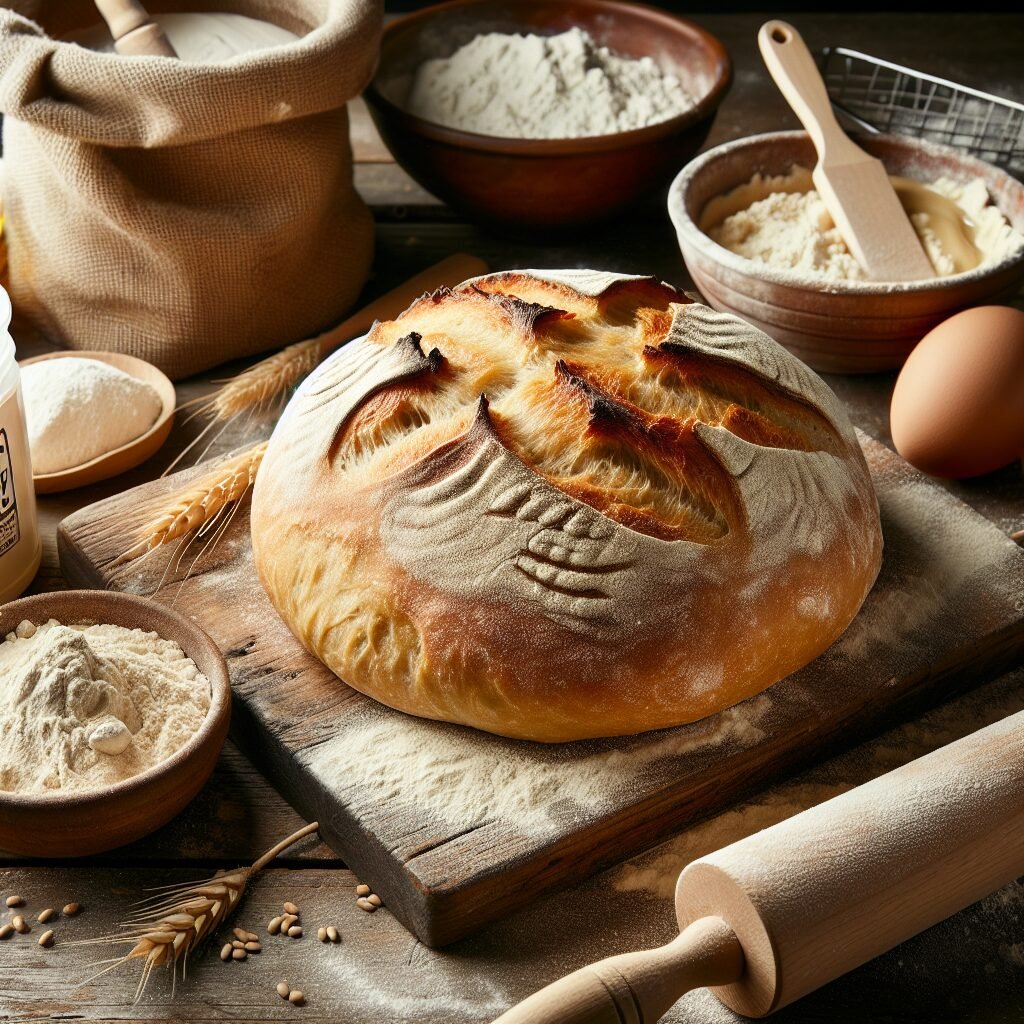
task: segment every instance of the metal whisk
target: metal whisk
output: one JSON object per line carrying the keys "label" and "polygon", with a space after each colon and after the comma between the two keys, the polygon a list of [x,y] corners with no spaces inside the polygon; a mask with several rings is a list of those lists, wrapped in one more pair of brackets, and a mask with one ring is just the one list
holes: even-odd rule
{"label": "metal whisk", "polygon": [[957,147],[1020,176],[1024,173],[1024,104],[1004,99],[852,50],[836,47],[822,50],[821,68],[828,92],[834,106],[868,131],[897,133],[927,139]]}

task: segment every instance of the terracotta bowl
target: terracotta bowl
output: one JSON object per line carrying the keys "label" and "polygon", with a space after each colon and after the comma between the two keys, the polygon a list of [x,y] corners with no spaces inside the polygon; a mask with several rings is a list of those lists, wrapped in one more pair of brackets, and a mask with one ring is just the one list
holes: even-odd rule
{"label": "terracotta bowl", "polygon": [[163,638],[177,642],[212,684],[211,706],[199,731],[170,758],[141,774],[101,790],[79,793],[15,794],[0,791],[0,849],[15,854],[48,858],[82,856],[109,850],[145,836],[170,820],[196,795],[213,770],[229,729],[231,697],[228,672],[223,656],[209,636],[185,616],[145,598],[99,591],[69,591],[28,597],[0,606],[0,640],[25,619],[37,624],[53,618],[65,623],[106,623],[157,632]]}
{"label": "terracotta bowl", "polygon": [[[615,215],[658,188],[702,145],[731,82],[731,62],[721,42],[693,23],[651,7],[612,0],[453,0],[400,18],[384,29],[378,73],[364,95],[378,130],[398,163],[421,185],[472,219],[518,233],[546,233],[592,223]],[[649,56],[677,75],[697,101],[690,111],[654,126],[613,135],[565,140],[527,140],[494,137],[452,129],[416,117],[403,109],[416,66],[426,58],[448,56],[482,31],[554,34],[578,25],[615,52],[636,57]]]}
{"label": "terracotta bowl", "polygon": [[[1024,279],[1024,252],[1018,252],[999,263],[955,276],[900,285],[865,282],[824,283],[814,287],[788,273],[745,259],[718,245],[697,226],[708,200],[748,181],[757,172],[772,176],[788,172],[794,163],[813,168],[817,158],[806,132],[766,133],[715,147],[691,162],[677,177],[669,190],[669,208],[686,266],[694,282],[713,307],[737,315],[759,327],[818,371],[841,373],[877,372],[899,367],[922,336],[938,323],[965,307],[1010,299]],[[984,179],[992,199],[1015,229],[1024,234],[1024,186],[1005,172],[951,148],[902,137],[858,135],[858,143],[882,160],[890,173],[929,182],[943,176],[957,180]]]}

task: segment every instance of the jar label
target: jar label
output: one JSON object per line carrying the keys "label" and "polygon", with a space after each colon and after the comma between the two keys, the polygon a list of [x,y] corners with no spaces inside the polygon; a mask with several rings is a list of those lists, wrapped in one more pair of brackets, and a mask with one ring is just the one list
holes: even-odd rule
{"label": "jar label", "polygon": [[15,489],[14,468],[6,428],[0,428],[0,556],[4,555],[17,544],[21,537]]}

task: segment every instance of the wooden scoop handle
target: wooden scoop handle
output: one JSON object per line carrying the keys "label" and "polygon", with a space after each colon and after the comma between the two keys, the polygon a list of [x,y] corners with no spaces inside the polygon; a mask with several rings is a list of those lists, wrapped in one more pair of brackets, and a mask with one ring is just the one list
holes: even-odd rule
{"label": "wooden scoop handle", "polygon": [[106,22],[113,38],[117,52],[126,55],[150,55],[172,57],[178,56],[161,27],[153,21],[144,6],[137,0],[95,0],[96,7]]}
{"label": "wooden scoop handle", "polygon": [[683,994],[694,988],[737,981],[743,972],[743,957],[738,940],[731,927],[718,917],[706,917],[691,924],[671,943],[654,949],[614,956],[583,968],[536,993],[498,1018],[495,1024],[655,1024]]}
{"label": "wooden scoop handle", "polygon": [[820,160],[831,162],[846,153],[859,156],[864,153],[844,132],[837,121],[823,81],[813,57],[800,34],[791,24],[773,19],[762,26],[758,34],[758,44],[766,66],[779,89],[811,137]]}

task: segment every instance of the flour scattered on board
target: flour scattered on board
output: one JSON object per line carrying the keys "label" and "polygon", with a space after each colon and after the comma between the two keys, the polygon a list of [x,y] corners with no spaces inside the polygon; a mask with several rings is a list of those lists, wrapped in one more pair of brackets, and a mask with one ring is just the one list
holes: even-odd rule
{"label": "flour scattered on board", "polygon": [[353,806],[372,803],[398,811],[405,808],[413,819],[427,817],[467,827],[504,818],[529,836],[555,831],[561,816],[592,817],[616,802],[646,769],[693,752],[724,747],[744,749],[764,739],[763,723],[770,709],[770,698],[763,694],[702,722],[633,739],[550,746],[506,740],[470,730],[410,717],[396,718],[395,714],[369,706],[363,721],[347,723],[343,734],[303,754],[309,769]]}

